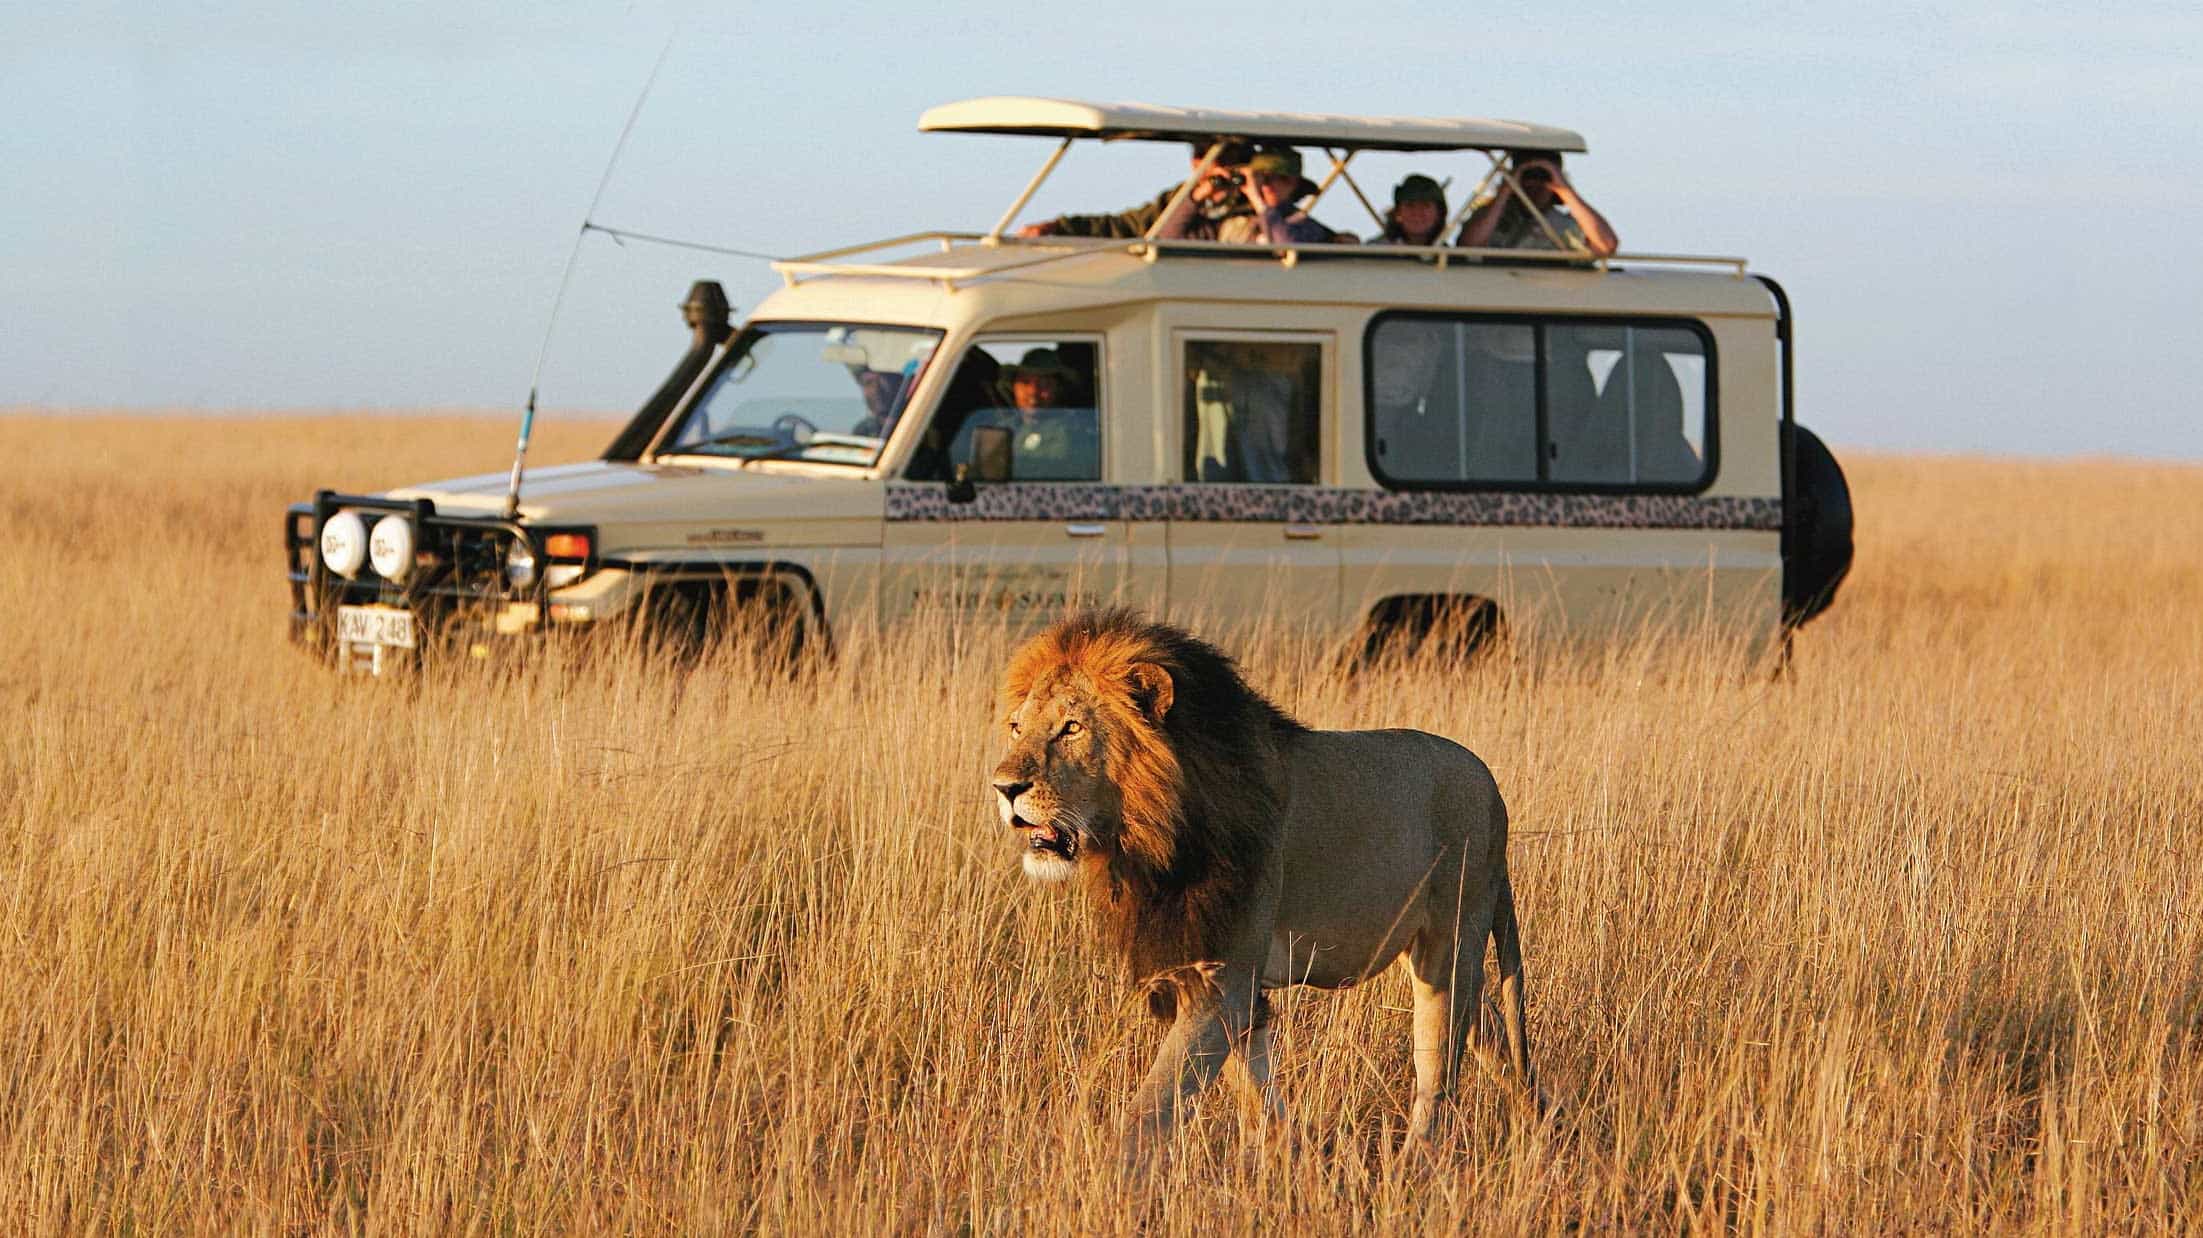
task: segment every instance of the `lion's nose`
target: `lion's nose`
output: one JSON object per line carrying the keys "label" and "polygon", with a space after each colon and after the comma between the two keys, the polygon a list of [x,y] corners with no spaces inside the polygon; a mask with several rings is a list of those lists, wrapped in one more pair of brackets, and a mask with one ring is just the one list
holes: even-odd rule
{"label": "lion's nose", "polygon": [[1011,781],[997,779],[992,784],[1008,805],[1014,806],[1018,796],[1031,787],[1032,783],[1028,781]]}

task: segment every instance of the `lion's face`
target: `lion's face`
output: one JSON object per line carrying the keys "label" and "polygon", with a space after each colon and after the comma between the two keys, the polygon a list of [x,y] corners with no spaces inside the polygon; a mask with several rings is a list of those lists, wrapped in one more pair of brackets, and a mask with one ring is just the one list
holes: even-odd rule
{"label": "lion's face", "polygon": [[1121,804],[1108,775],[1107,743],[1110,718],[1092,692],[1065,674],[1038,685],[1004,719],[1010,749],[991,775],[1000,817],[1023,838],[1023,868],[1035,880],[1060,881],[1071,877],[1081,861],[1105,854],[1113,844]]}

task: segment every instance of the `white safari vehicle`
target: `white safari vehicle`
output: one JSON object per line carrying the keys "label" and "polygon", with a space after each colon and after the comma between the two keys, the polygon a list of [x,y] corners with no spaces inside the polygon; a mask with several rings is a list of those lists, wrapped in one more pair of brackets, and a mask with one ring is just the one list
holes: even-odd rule
{"label": "white safari vehicle", "polygon": [[1828,604],[1851,559],[1849,492],[1833,458],[1792,420],[1790,307],[1780,286],[1731,257],[1369,244],[1244,244],[1134,237],[1016,236],[1019,212],[1076,139],[1289,145],[1329,157],[1316,197],[1370,203],[1349,168],[1361,151],[1468,152],[1481,179],[1439,236],[1452,236],[1481,190],[1520,196],[1505,151],[1581,152],[1576,133],[1522,122],[1272,114],[990,97],[932,109],[920,129],[1058,138],[1042,167],[990,232],[913,234],[776,263],[784,284],[735,329],[717,284],[698,283],[685,309],[695,340],[673,374],[594,462],[411,486],[375,496],[322,492],[286,515],[293,633],[349,666],[381,668],[395,655],[645,618],[687,635],[742,605],[767,606],[815,646],[848,628],[942,608],[1041,620],[1080,600],[1121,601],[1207,626],[1258,619],[1382,646],[1391,637],[1529,627],[1592,640],[1645,631],[1647,623],[1715,621],[1770,649]]}

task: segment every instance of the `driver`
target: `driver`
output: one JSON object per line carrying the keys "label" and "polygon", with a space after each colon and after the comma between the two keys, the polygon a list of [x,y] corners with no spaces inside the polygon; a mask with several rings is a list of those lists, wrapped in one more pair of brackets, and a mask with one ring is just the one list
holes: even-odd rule
{"label": "driver", "polygon": [[899,372],[876,370],[853,364],[848,367],[861,392],[868,414],[851,428],[852,434],[883,439],[889,437],[899,411],[898,404],[906,376]]}

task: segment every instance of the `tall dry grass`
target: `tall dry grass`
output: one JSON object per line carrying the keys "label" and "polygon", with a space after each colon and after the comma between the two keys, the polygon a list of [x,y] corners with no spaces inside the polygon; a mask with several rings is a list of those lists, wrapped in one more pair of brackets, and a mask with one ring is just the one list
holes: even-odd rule
{"label": "tall dry grass", "polygon": [[[1157,1037],[1087,945],[1075,903],[1024,882],[984,800],[990,687],[1006,642],[980,627],[845,635],[840,659],[793,682],[724,649],[695,671],[618,654],[395,684],[340,680],[284,645],[278,512],[317,485],[365,487],[502,466],[510,426],[471,421],[47,419],[0,418],[0,681],[4,896],[0,1214],[27,1232],[137,1231],[1376,1231],[2180,1231],[2203,1206],[2203,590],[2203,471],[2162,466],[1855,459],[1861,561],[1836,610],[1803,635],[1795,678],[1771,685],[1696,651],[1639,646],[1592,658],[1501,658],[1464,673],[1417,666],[1341,681],[1314,650],[1269,639],[1246,651],[1254,677],[1318,725],[1419,725],[1460,739],[1490,759],[1512,803],[1536,1059],[1558,1111],[1534,1122],[1477,1078],[1432,1155],[1397,1154],[1411,1072],[1404,982],[1291,1001],[1278,1054],[1301,1151],[1266,1137],[1219,1091],[1184,1135],[1153,1212],[1127,1206],[1111,1173],[1116,1113]],[[585,454],[606,430],[551,427],[542,458]]]}

